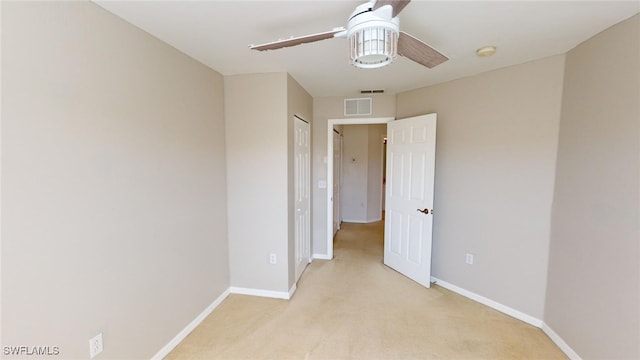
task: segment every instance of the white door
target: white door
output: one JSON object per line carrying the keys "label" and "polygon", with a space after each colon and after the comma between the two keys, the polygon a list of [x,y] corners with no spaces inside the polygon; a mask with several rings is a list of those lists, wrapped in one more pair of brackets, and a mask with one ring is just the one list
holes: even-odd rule
{"label": "white door", "polygon": [[333,235],[335,236],[336,232],[340,229],[341,221],[341,197],[342,175],[342,136],[338,132],[334,131],[333,136],[333,146],[334,150],[333,157]]}
{"label": "white door", "polygon": [[296,282],[298,280],[308,264],[310,260],[310,127],[308,123],[296,117],[294,121],[294,136],[295,146],[294,150],[295,194],[295,259],[296,262],[295,269]]}
{"label": "white door", "polygon": [[384,250],[384,264],[426,287],[430,287],[431,251],[432,241],[434,173],[435,166],[436,114],[430,114],[389,122],[387,129],[387,175]]}

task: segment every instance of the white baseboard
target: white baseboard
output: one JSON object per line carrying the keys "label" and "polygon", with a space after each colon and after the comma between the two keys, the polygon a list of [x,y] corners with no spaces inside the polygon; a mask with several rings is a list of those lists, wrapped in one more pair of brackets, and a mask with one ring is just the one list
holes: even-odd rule
{"label": "white baseboard", "polygon": [[297,290],[297,286],[295,282],[290,289],[288,295],[289,295],[288,299],[291,299],[296,291]]}
{"label": "white baseboard", "polygon": [[376,219],[378,220],[353,220],[343,219],[343,222],[346,223],[366,224],[377,222],[382,220],[381,219],[381,218]]}
{"label": "white baseboard", "polygon": [[545,323],[541,320],[504,305],[496,302],[492,300],[439,279],[431,276],[431,281],[442,287],[457,293],[508,315],[541,329],[565,354],[570,360],[582,360],[580,356],[554,331]]}
{"label": "white baseboard", "polygon": [[312,255],[313,259],[326,260],[332,260],[332,258],[325,254],[314,254]]}
{"label": "white baseboard", "polygon": [[517,319],[536,327],[541,328],[543,323],[541,320],[529,315],[492,300],[444,281],[431,276],[431,281],[442,287],[457,293],[468,298],[490,307]]}
{"label": "white baseboard", "polygon": [[203,311],[181,331],[168,343],[150,359],[155,360],[160,360],[167,356],[174,348],[178,345],[212,312],[220,305],[223,300],[227,298],[230,293],[230,289],[227,289],[217,298]]}
{"label": "white baseboard", "polygon": [[[440,286],[506,314],[541,329],[565,354],[571,360],[583,360],[559,335],[544,322],[536,318],[482,296],[431,276],[431,281]],[[231,294],[239,294],[290,300],[297,289],[296,283],[291,288],[287,293],[265,290],[245,288],[233,287],[228,288],[169,342],[150,359],[155,360],[161,360],[165,357],[178,345],[209,315]],[[313,259],[327,259],[326,255],[313,254]]]}
{"label": "white baseboard", "polygon": [[562,338],[545,323],[543,321],[541,329],[565,354],[569,359],[574,360],[581,360],[581,358]]}
{"label": "white baseboard", "polygon": [[292,291],[295,292],[295,284],[288,292],[284,292],[267,290],[247,288],[235,287],[230,287],[230,293],[233,294],[247,295],[254,296],[272,298],[282,299],[289,300],[293,294]]}

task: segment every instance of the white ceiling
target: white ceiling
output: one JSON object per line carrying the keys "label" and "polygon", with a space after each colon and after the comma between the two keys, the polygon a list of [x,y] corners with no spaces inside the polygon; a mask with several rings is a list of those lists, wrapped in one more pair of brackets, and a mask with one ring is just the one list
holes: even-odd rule
{"label": "white ceiling", "polygon": [[[400,29],[422,40],[448,56],[450,60],[431,70],[400,56],[392,65],[377,69],[359,69],[348,64],[348,40],[336,38],[273,51],[261,52],[249,49],[248,45],[325,31],[346,25],[347,18],[356,6],[366,1],[319,1],[309,0],[287,1],[96,1],[99,5],[225,75],[288,71],[313,97],[358,95],[361,89],[384,89],[386,93],[395,93],[451,80],[499,68],[566,52],[590,37],[640,11],[640,0],[628,1],[443,1],[413,0],[400,15]],[[491,58],[477,58],[475,50],[486,45],[497,45],[498,52]]]}

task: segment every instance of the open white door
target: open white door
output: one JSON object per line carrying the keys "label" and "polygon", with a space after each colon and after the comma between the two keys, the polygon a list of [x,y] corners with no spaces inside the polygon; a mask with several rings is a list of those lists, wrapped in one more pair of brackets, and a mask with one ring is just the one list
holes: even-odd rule
{"label": "open white door", "polygon": [[294,144],[295,202],[295,270],[296,282],[298,280],[308,264],[310,260],[310,127],[308,123],[296,117],[294,121]]}
{"label": "open white door", "polygon": [[390,122],[387,126],[387,175],[384,247],[384,264],[426,287],[430,287],[433,210],[434,175],[435,167],[436,114],[430,114]]}

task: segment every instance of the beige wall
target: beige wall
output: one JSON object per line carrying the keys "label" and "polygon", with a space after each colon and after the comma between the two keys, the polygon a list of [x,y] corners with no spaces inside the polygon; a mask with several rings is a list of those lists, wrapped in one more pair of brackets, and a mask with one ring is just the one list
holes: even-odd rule
{"label": "beige wall", "polygon": [[[225,77],[225,113],[226,131],[228,218],[231,285],[235,287],[283,292],[288,291],[289,223],[289,146],[288,136],[289,126],[287,100],[287,73],[270,73],[229,76]],[[269,264],[269,253],[275,253],[278,260],[276,265]]]}
{"label": "beige wall", "polygon": [[229,287],[226,223],[225,165],[222,76],[89,2],[50,2],[44,3],[2,2],[2,344],[18,346],[59,346],[62,358],[88,358],[88,339],[102,331],[105,348],[101,358],[150,358]]}
{"label": "beige wall", "polygon": [[[438,278],[540,319],[543,315],[547,270],[551,203],[553,192],[564,57],[556,56],[438,85],[398,94],[398,118],[437,112],[438,118],[436,159],[432,275]],[[465,253],[475,254],[474,265],[465,265]]]}
{"label": "beige wall", "polygon": [[[286,292],[294,283],[292,128],[294,114],[312,122],[312,253],[326,255],[326,189],[319,189],[318,181],[326,180],[327,120],[343,118],[343,97],[312,98],[292,77],[284,73],[229,76],[223,80],[219,74],[90,3],[2,3],[2,230],[1,277],[2,345],[56,345],[64,358],[87,358],[87,339],[101,331],[105,338],[105,358],[150,358],[230,286]],[[636,16],[575,48],[565,57],[557,56],[396,95],[373,95],[373,117],[404,117],[438,112],[433,271],[434,276],[538,318],[542,319],[584,358],[640,358],[640,187],[640,19]],[[466,251],[475,254],[474,266],[463,264]],[[278,255],[278,265],[267,262],[271,251]]]}
{"label": "beige wall", "polygon": [[640,359],[640,71],[640,16],[636,16],[605,31],[568,52],[566,62],[551,238],[549,276],[544,321],[556,332],[584,359]]}
{"label": "beige wall", "polygon": [[[327,164],[323,161],[327,154],[327,126],[329,119],[344,119],[344,97],[322,97],[313,99],[312,149],[312,197],[313,201],[312,210],[312,253],[321,256],[326,256],[327,252],[327,189],[320,189],[318,185],[320,180],[327,180]],[[396,95],[372,95],[372,116],[362,116],[363,118],[380,117],[394,117],[396,113]],[[355,98],[360,96],[352,96]]]}
{"label": "beige wall", "polygon": [[[312,115],[312,98],[292,77],[284,73],[238,75],[225,77],[225,101],[227,156],[229,236],[231,285],[235,287],[282,292],[287,292],[295,282],[294,193],[293,135],[294,114],[310,122]],[[274,266],[269,263],[269,253],[275,253],[278,260]]]}

